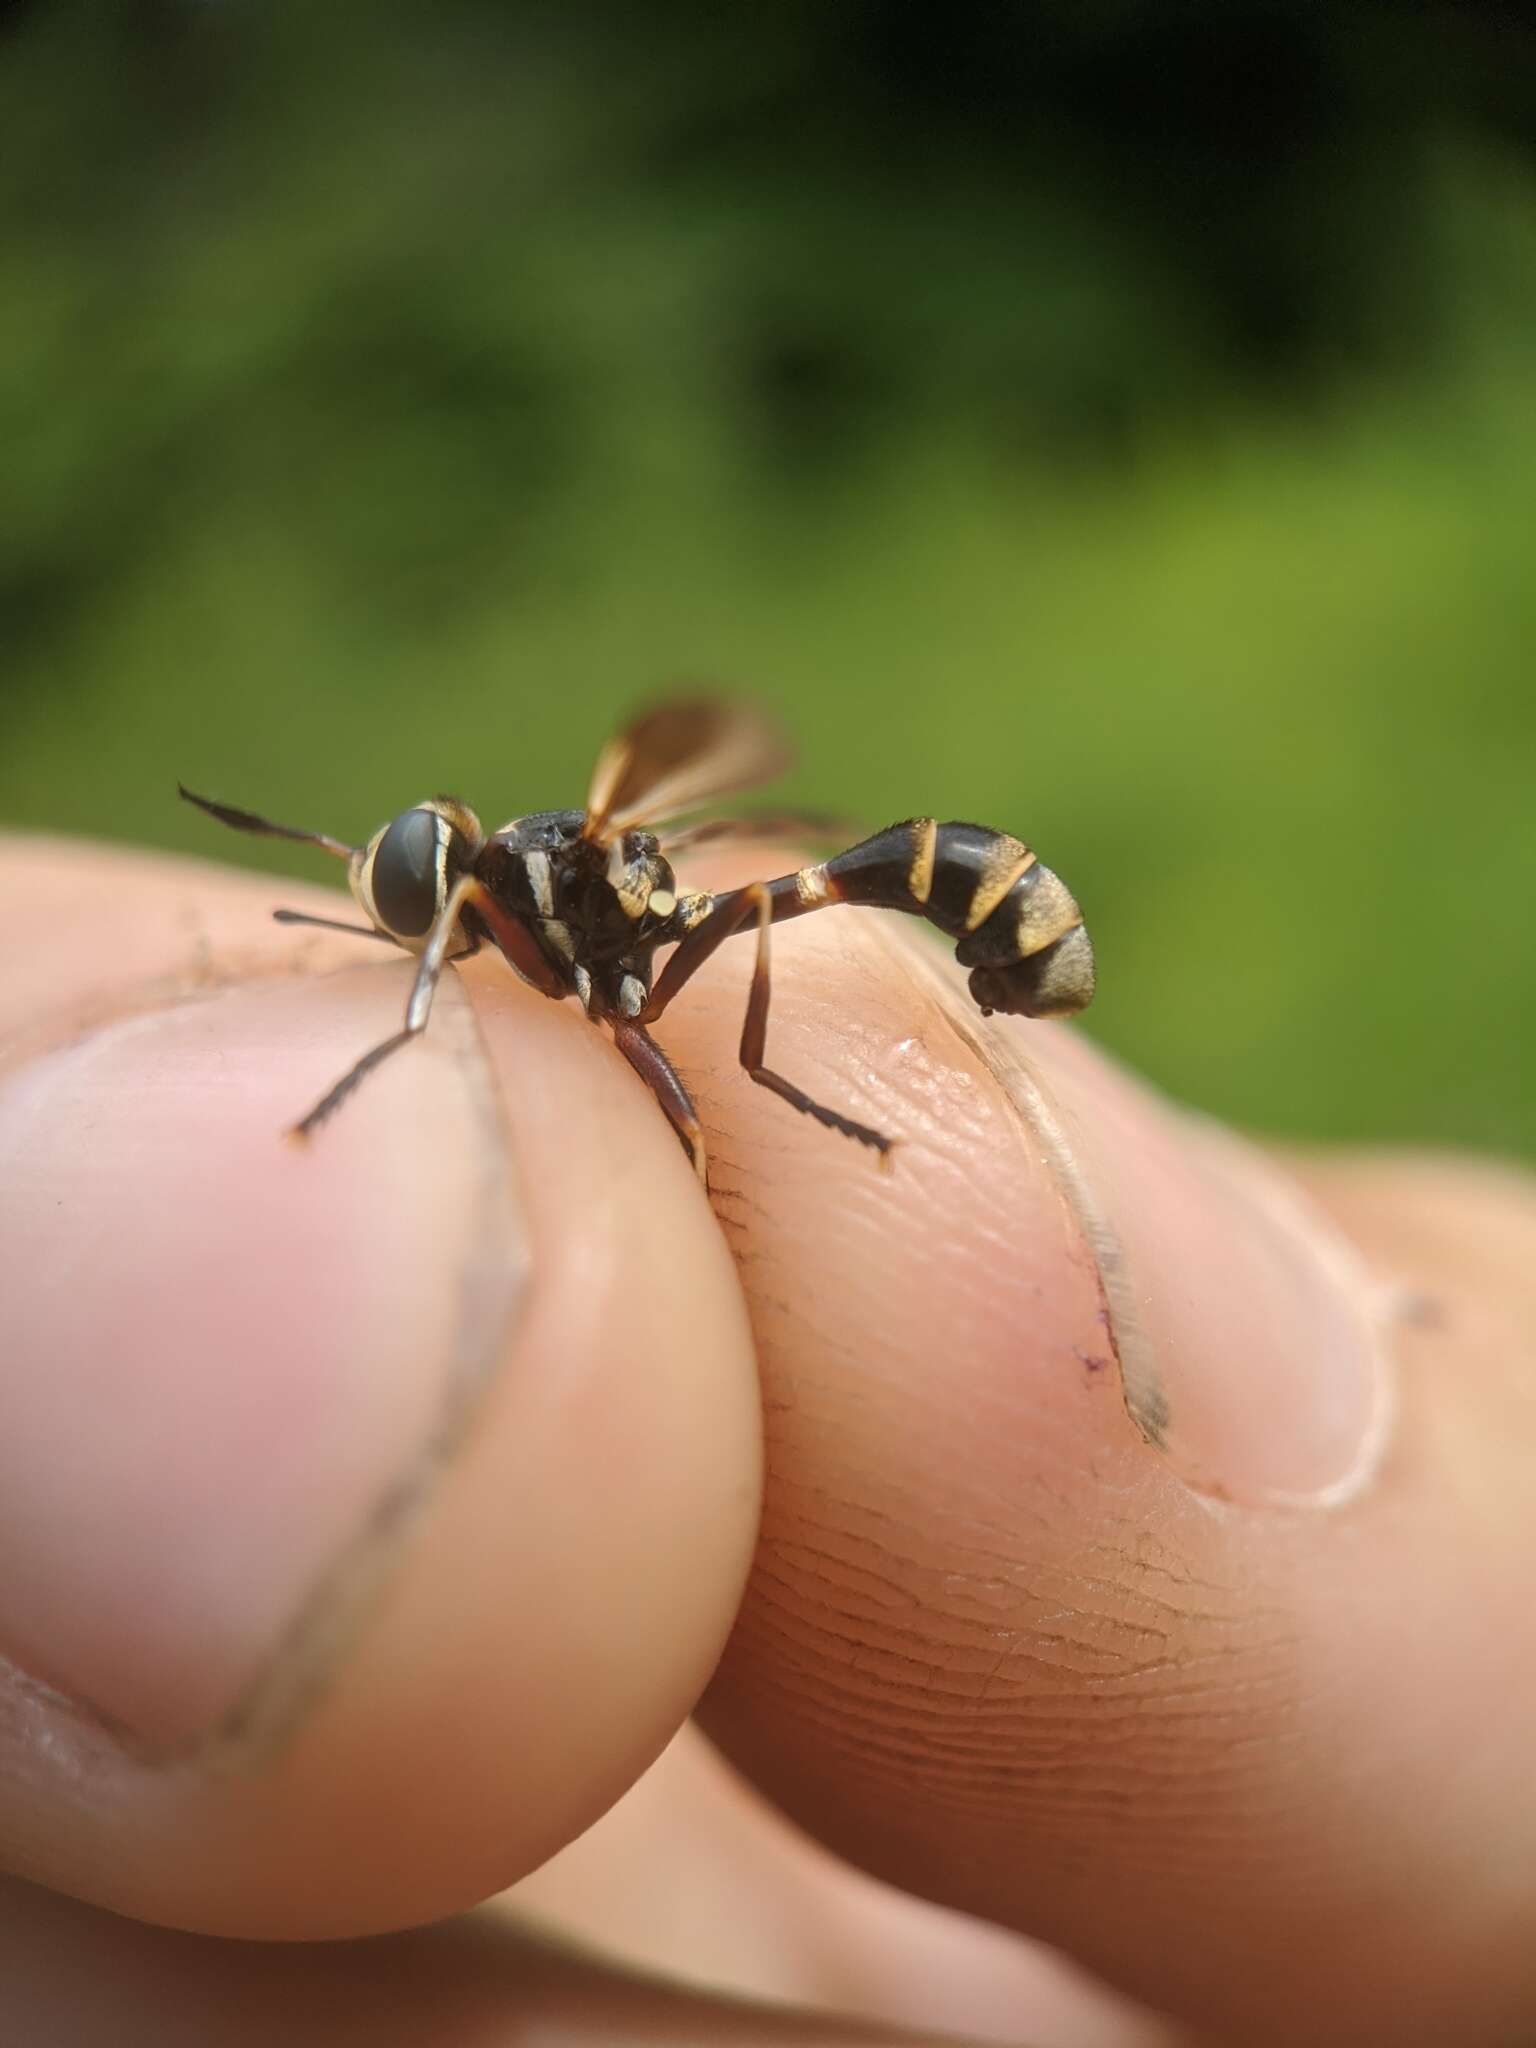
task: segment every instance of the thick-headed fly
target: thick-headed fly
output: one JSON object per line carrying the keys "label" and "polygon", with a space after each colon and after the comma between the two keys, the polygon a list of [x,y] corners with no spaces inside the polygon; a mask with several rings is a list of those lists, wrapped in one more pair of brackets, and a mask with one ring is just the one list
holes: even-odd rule
{"label": "thick-headed fly", "polygon": [[[425,1028],[443,965],[493,944],[521,977],[551,997],[577,996],[591,1022],[604,1024],[666,1112],[701,1178],[707,1172],[701,1127],[689,1093],[649,1029],[724,940],[755,926],[758,952],[738,1055],[750,1078],[814,1119],[887,1155],[893,1139],[824,1105],[763,1064],[770,997],[769,926],[839,903],[886,908],[922,916],[953,940],[980,1009],[1049,1018],[1080,1011],[1094,994],[1094,953],[1077,904],[1061,880],[1020,840],[981,825],[921,817],[894,824],[823,863],[718,894],[679,891],[669,856],[708,840],[784,827],[793,818],[717,819],[656,831],[717,798],[761,784],[787,766],[788,753],[767,720],[739,703],[703,700],[664,705],[641,716],[602,750],[584,809],[533,813],[486,834],[467,804],[442,796],[402,812],[361,846],[281,825],[181,789],[182,796],[234,829],[311,843],[346,861],[352,891],[371,924],[365,928],[280,909],[279,921],[320,925],[384,939],[418,956],[418,965],[401,1030],[364,1054],[294,1128],[306,1137],[381,1063]],[[673,947],[658,975],[654,956]]]}

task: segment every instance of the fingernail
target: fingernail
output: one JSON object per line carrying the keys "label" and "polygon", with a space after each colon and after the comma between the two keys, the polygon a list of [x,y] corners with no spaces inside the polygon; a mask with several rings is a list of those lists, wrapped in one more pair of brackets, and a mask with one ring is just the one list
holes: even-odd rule
{"label": "fingernail", "polygon": [[1045,1047],[1031,1046],[1027,1076],[1017,1070],[1097,1261],[1104,1297],[1103,1316],[1120,1365],[1128,1412],[1194,1491],[1235,1502],[1331,1504],[1351,1496],[1374,1472],[1388,1429],[1391,1386],[1382,1300],[1347,1241],[1257,1149],[1160,1101],[1063,1032]]}
{"label": "fingernail", "polygon": [[153,1752],[175,1751],[260,1719],[264,1700],[307,1697],[341,1643],[356,1600],[429,1497],[438,1469],[495,1368],[525,1285],[526,1259],[489,1083],[457,990],[443,990],[431,1033],[383,1066],[307,1149],[284,1144],[283,1132],[359,1054],[398,1027],[401,977],[366,969],[327,982],[260,987],[113,1025],[83,1043],[36,1057],[0,1087],[0,1657]]}

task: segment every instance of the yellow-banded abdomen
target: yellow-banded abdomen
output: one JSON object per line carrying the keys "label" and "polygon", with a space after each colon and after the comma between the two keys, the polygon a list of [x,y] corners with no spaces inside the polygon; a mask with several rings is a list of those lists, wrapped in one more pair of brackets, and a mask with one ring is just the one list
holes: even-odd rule
{"label": "yellow-banded abdomen", "polygon": [[1062,880],[1016,837],[974,823],[916,818],[892,825],[833,858],[772,883],[775,921],[836,902],[899,910],[923,917],[957,942],[956,959],[971,970],[968,988],[981,1009],[1040,1017],[1067,1015],[1086,1007],[1094,992],[1094,956],[1078,905]]}

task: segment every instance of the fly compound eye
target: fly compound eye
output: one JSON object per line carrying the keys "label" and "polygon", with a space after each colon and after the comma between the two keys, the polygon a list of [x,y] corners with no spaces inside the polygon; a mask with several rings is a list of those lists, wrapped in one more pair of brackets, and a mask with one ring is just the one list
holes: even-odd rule
{"label": "fly compound eye", "polygon": [[424,807],[403,812],[382,832],[365,872],[374,917],[385,930],[406,941],[427,935],[446,896],[446,860],[452,829],[439,814]]}
{"label": "fly compound eye", "polygon": [[476,813],[456,799],[439,797],[404,812],[373,836],[366,847],[352,854],[349,875],[354,895],[376,927],[409,950],[421,950],[446,906],[454,883],[472,868],[485,840]]}

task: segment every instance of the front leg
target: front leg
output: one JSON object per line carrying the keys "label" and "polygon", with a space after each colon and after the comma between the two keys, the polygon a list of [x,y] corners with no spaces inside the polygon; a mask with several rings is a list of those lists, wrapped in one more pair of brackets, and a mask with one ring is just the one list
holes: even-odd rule
{"label": "front leg", "polygon": [[419,957],[402,1029],[361,1057],[289,1133],[294,1139],[306,1140],[323,1121],[331,1115],[368,1074],[426,1029],[436,988],[449,953],[450,940],[466,906],[477,903],[484,893],[473,876],[463,876],[455,883]]}

